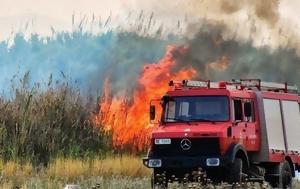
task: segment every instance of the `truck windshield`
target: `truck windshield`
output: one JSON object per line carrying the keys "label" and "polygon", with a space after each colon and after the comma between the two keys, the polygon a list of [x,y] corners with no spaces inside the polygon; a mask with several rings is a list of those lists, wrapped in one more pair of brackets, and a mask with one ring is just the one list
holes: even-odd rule
{"label": "truck windshield", "polygon": [[164,107],[165,111],[164,116],[164,121],[167,122],[193,121],[229,121],[229,111],[228,98],[225,96],[198,96],[196,97],[174,97],[166,102]]}

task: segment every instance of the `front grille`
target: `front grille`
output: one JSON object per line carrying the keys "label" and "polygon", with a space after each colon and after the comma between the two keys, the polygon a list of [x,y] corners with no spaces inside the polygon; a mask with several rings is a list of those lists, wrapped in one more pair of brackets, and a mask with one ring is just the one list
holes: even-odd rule
{"label": "front grille", "polygon": [[167,145],[157,145],[153,144],[153,148],[152,148],[154,157],[155,156],[210,156],[219,155],[220,153],[219,139],[217,138],[188,138],[191,142],[191,148],[188,150],[183,150],[181,146],[181,142],[184,138],[172,138],[171,140],[171,144]]}

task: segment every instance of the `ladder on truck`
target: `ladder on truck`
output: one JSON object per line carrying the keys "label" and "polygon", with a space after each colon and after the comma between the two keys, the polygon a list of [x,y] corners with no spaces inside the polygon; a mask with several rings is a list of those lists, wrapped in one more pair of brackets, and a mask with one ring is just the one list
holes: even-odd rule
{"label": "ladder on truck", "polygon": [[298,93],[298,89],[296,85],[292,86],[288,85],[287,82],[283,83],[269,82],[262,81],[259,79],[232,79],[234,80],[227,82],[229,81],[212,82],[209,80],[198,80],[200,81],[193,80],[189,80],[175,81],[171,80],[169,83],[169,86],[174,86],[178,89],[183,88],[219,88],[236,89],[241,90],[248,89],[252,89],[250,90],[256,89],[262,91],[284,92],[287,93]]}
{"label": "ladder on truck", "polygon": [[248,89],[257,88],[258,90],[267,91],[281,92],[290,93],[298,93],[298,89],[296,85],[292,86],[288,85],[287,82],[283,83],[269,82],[262,81],[259,79],[238,79],[240,80],[233,79],[232,82],[236,85],[240,85],[241,89]]}

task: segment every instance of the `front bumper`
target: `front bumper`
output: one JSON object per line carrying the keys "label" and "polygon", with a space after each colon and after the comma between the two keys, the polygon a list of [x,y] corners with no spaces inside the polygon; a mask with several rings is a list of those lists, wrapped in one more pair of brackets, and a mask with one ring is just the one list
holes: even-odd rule
{"label": "front bumper", "polygon": [[230,165],[232,162],[230,157],[224,156],[210,156],[202,157],[204,156],[198,157],[192,157],[175,156],[171,157],[147,157],[143,158],[143,163],[146,167],[150,168],[154,168],[153,167],[149,167],[148,163],[150,159],[160,159],[161,161],[161,167],[159,168],[171,168],[169,169],[176,168],[189,168],[187,169],[194,168],[208,168],[215,167],[217,166],[208,166],[207,163],[207,159],[212,158],[217,158],[219,159],[219,163],[217,167],[226,167]]}

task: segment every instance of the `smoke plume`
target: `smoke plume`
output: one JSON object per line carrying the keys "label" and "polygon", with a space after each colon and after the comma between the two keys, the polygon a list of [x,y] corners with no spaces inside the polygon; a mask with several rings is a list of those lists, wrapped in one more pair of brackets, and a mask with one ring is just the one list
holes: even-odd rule
{"label": "smoke plume", "polygon": [[17,34],[14,38],[13,46],[9,46],[8,42],[4,41],[0,43],[0,67],[1,73],[0,80],[1,92],[7,95],[10,89],[12,78],[20,78],[28,71],[31,84],[38,83],[42,86],[47,85],[50,79],[55,83],[59,84],[59,82],[65,81],[72,82],[74,86],[80,89],[86,94],[101,94],[102,85],[105,78],[109,76],[111,80],[113,92],[128,90],[132,89],[136,82],[136,78],[138,77],[145,62],[151,63],[157,61],[162,56],[167,45],[171,43],[176,43],[176,38],[168,38],[164,39],[148,36],[142,36],[132,32],[116,32],[115,31],[95,35],[83,32],[77,32],[69,33],[65,32],[59,33],[52,37],[42,38],[34,34],[27,41],[22,34]]}
{"label": "smoke plume", "polygon": [[[146,1],[144,8],[149,11],[155,10],[164,17],[166,13],[172,15],[181,15],[184,13],[187,18],[185,38],[185,42],[181,45],[187,50],[185,54],[177,57],[178,63],[173,69],[176,71],[186,67],[194,67],[198,72],[197,78],[203,79],[220,80],[230,80],[234,78],[258,78],[269,81],[283,82],[287,81],[291,84],[296,84],[300,87],[300,60],[299,56],[300,48],[299,43],[300,35],[297,30],[298,23],[290,22],[290,26],[286,22],[287,17],[285,11],[289,5],[287,1],[271,0],[262,1],[258,0],[251,1],[245,0],[231,0],[227,1],[207,0],[176,0],[171,2],[167,0],[162,3],[155,1]],[[134,2],[140,6],[144,6],[140,3]],[[291,25],[296,25],[297,27],[291,27]]]}
{"label": "smoke plume", "polygon": [[201,79],[222,80],[227,80],[243,78],[259,78],[267,81],[282,82],[288,81],[291,84],[296,84],[300,87],[300,59],[295,49],[281,48],[271,49],[269,46],[253,47],[253,41],[238,41],[235,37],[229,38],[223,37],[227,30],[226,26],[222,24],[213,25],[206,23],[196,36],[186,43],[186,52],[184,55],[177,57],[178,63],[174,69],[176,70],[186,66],[191,66],[199,71],[197,77]]}

